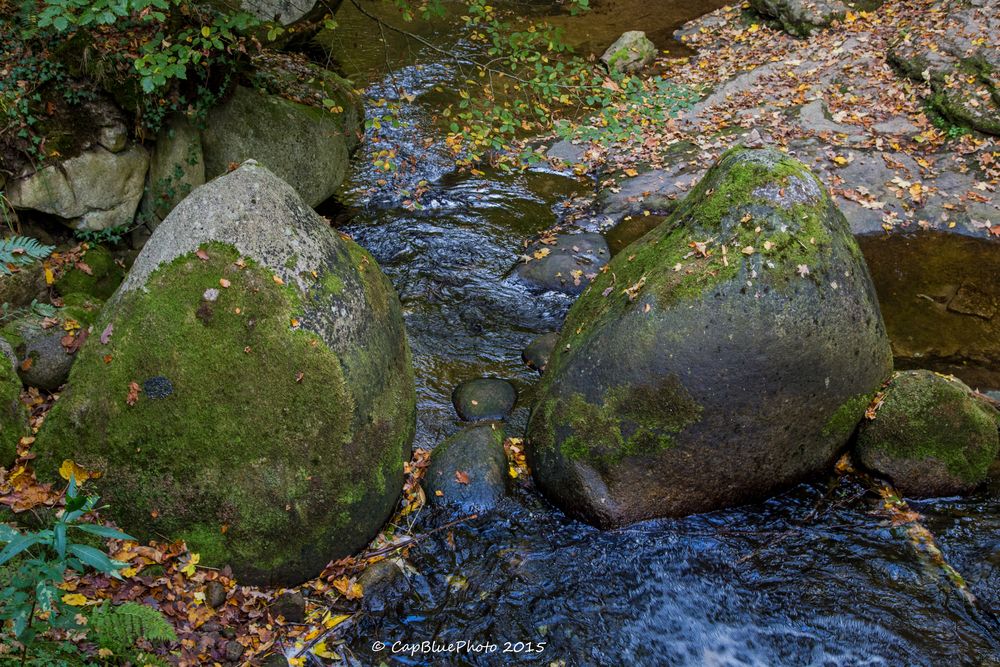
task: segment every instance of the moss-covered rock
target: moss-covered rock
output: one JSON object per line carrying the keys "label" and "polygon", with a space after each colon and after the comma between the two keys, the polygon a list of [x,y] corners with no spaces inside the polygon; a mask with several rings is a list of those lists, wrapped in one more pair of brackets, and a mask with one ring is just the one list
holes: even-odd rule
{"label": "moss-covered rock", "polygon": [[48,288],[45,279],[43,262],[35,262],[25,267],[19,267],[18,271],[9,275],[0,275],[0,305],[7,304],[8,308],[13,309],[29,306],[31,302],[46,294]]}
{"label": "moss-covered rock", "polygon": [[113,255],[105,246],[92,245],[82,254],[78,263],[68,267],[54,284],[61,295],[79,294],[101,300],[106,300],[113,294],[124,278],[125,270],[117,264]]}
{"label": "moss-covered rock", "polygon": [[156,229],[117,294],[105,306],[71,376],[70,386],[48,417],[36,445],[38,470],[51,476],[64,458],[105,473],[97,484],[115,519],[132,534],[182,539],[210,565],[230,564],[242,580],[262,584],[296,584],[318,574],[328,562],[364,547],[391,514],[399,494],[414,427],[415,392],[398,297],[372,257],[346,237],[337,234],[288,186],[263,167],[250,163],[193,191]]}
{"label": "moss-covered rock", "polygon": [[945,496],[968,492],[983,482],[1000,449],[997,411],[983,400],[974,396],[969,388],[957,379],[924,370],[898,372],[885,392],[884,401],[874,420],[865,422],[860,428],[856,450],[859,458],[866,467],[889,478],[902,494],[913,497]]}
{"label": "moss-covered rock", "polygon": [[883,0],[750,0],[750,6],[760,14],[776,19],[785,31],[796,37],[807,38],[814,32],[830,26],[834,21],[841,20],[852,10],[857,11],[862,10],[871,11],[883,5]]}
{"label": "moss-covered rock", "polygon": [[74,352],[63,345],[63,340],[67,333],[63,313],[58,311],[59,318],[45,318],[35,313],[31,313],[0,328],[0,335],[10,344],[18,359],[18,374],[25,385],[35,387],[47,391],[55,391],[65,383],[76,356]]}
{"label": "moss-covered rock", "polygon": [[363,106],[349,82],[322,68],[297,62],[285,63],[305,70],[290,72],[276,68],[257,72],[257,88],[238,86],[230,99],[210,112],[202,137],[205,176],[210,179],[227,172],[232,164],[255,159],[293,186],[309,206],[315,206],[332,196],[345,177],[351,153],[358,144],[362,131]]}
{"label": "moss-covered rock", "polygon": [[601,62],[612,72],[629,74],[638,72],[655,59],[657,52],[655,44],[641,31],[627,31],[620,36],[600,57]]}
{"label": "moss-covered rock", "polygon": [[16,456],[16,447],[21,437],[28,434],[28,417],[26,409],[20,400],[20,393],[22,389],[21,381],[16,372],[14,364],[16,358],[9,346],[4,340],[0,338],[0,466],[9,466]]}
{"label": "moss-covered rock", "polygon": [[185,197],[194,189],[205,183],[205,168],[200,130],[187,118],[179,113],[169,118],[166,124],[158,133],[150,157],[150,165],[146,186],[140,206],[141,218],[150,232]]}
{"label": "moss-covered rock", "polygon": [[816,178],[800,163],[775,151],[736,149],[724,155],[668,220],[619,253],[572,307],[542,381],[529,427],[531,464],[541,488],[567,511],[601,526],[613,526],[656,516],[706,511],[760,497],[825,468],[843,448],[863,413],[867,398],[891,372],[891,355],[868,272],[846,222]]}

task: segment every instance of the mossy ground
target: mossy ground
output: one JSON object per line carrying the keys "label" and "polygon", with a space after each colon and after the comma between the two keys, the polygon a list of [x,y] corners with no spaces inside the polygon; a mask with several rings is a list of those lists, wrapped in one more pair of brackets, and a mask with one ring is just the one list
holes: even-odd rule
{"label": "mossy ground", "polygon": [[932,459],[944,464],[950,474],[969,484],[977,484],[983,480],[990,465],[998,453],[998,416],[996,411],[973,398],[964,384],[927,371],[908,371],[896,375],[886,392],[884,402],[874,421],[864,429],[859,440],[859,447],[893,460],[927,461]]}
{"label": "mossy ground", "polygon": [[874,397],[874,393],[859,394],[844,402],[834,413],[827,422],[822,431],[822,436],[829,436],[848,437],[856,428],[864,416],[865,410]]}
{"label": "mossy ground", "polygon": [[100,300],[106,300],[112,295],[124,278],[125,273],[123,268],[117,265],[111,252],[103,246],[92,246],[81,256],[81,260],[89,269],[89,273],[84,269],[73,266],[67,268],[64,274],[56,281],[55,285],[60,294],[64,296],[76,294],[80,294]]}
{"label": "mossy ground", "polygon": [[14,459],[16,455],[16,447],[20,438],[27,434],[27,414],[19,399],[22,386],[21,382],[12,366],[4,356],[0,353],[0,466],[9,465]]}
{"label": "mossy ground", "polygon": [[[111,340],[107,346],[92,338],[83,349],[70,378],[71,391],[54,408],[39,439],[39,468],[51,473],[65,457],[105,472],[100,488],[120,524],[144,537],[163,535],[183,539],[211,565],[233,562],[237,570],[269,571],[329,557],[337,548],[330,544],[331,527],[348,527],[365,512],[365,503],[384,492],[386,475],[402,475],[403,451],[394,445],[387,454],[379,443],[355,442],[352,424],[355,403],[341,370],[341,360],[313,333],[294,327],[302,305],[296,289],[278,285],[271,274],[247,260],[237,266],[238,254],[230,246],[207,245],[208,262],[189,254],[155,271],[144,290],[126,293],[115,307]],[[129,384],[166,376],[174,390],[168,397],[156,399],[141,393],[135,405],[127,405]],[[208,288],[219,290],[216,302],[202,300]]]}

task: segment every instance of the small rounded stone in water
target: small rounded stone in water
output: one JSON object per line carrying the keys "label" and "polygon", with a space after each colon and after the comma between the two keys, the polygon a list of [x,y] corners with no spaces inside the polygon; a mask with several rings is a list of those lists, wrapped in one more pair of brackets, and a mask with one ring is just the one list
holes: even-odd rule
{"label": "small rounded stone in water", "polygon": [[505,380],[494,378],[478,378],[461,383],[453,392],[452,397],[453,404],[460,418],[465,421],[499,420],[507,416],[516,404],[517,394],[515,387]]}
{"label": "small rounded stone in water", "polygon": [[170,380],[163,376],[155,376],[146,380],[143,384],[143,392],[146,397],[152,399],[162,399],[170,396],[173,392],[173,386]]}
{"label": "small rounded stone in water", "polygon": [[522,352],[522,359],[526,365],[540,373],[543,373],[558,342],[560,335],[556,332],[541,335],[532,340]]}

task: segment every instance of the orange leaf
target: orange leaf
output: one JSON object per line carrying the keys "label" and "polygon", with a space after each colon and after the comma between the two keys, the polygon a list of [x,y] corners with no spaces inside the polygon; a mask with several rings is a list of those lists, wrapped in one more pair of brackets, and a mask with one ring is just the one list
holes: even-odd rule
{"label": "orange leaf", "polygon": [[135,381],[131,382],[130,381],[128,394],[126,399],[126,403],[130,406],[134,406],[138,402],[139,396],[141,390],[139,385]]}

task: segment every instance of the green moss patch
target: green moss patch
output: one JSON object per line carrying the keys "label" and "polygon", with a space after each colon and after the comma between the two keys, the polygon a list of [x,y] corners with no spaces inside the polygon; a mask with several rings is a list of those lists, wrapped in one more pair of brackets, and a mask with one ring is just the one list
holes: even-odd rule
{"label": "green moss patch", "polygon": [[[188,254],[156,270],[143,289],[125,293],[94,329],[115,325],[107,346],[92,336],[80,354],[70,379],[71,391],[56,404],[39,439],[39,468],[51,473],[65,457],[104,472],[100,490],[120,523],[139,536],[183,536],[208,565],[233,564],[238,573],[276,572],[279,580],[311,575],[336,553],[362,545],[371,520],[333,544],[330,522],[349,523],[372,514],[371,503],[384,494],[386,475],[402,476],[403,448],[356,439],[353,421],[356,402],[345,382],[341,361],[317,335],[300,328],[301,300],[296,288],[277,284],[271,272],[243,259],[229,245],[206,245],[209,261]],[[128,403],[131,382],[142,388],[132,406]],[[204,298],[209,288],[218,291],[214,301]]]}
{"label": "green moss patch", "polygon": [[19,399],[22,386],[20,379],[6,357],[0,354],[0,466],[8,466],[16,456],[16,448],[20,438],[28,433],[27,413]]}
{"label": "green moss patch", "polygon": [[[997,431],[998,424],[996,411],[973,397],[964,383],[926,371],[908,371],[896,375],[886,392],[884,402],[873,422],[866,424],[859,438],[859,451],[866,462],[882,462],[872,465],[891,475],[898,462],[925,462],[933,460],[942,463],[949,474],[967,485],[975,485],[983,480],[1000,447]],[[907,480],[893,480],[905,486]]]}
{"label": "green moss patch", "polygon": [[630,456],[653,454],[675,446],[674,436],[688,426],[699,421],[702,409],[676,378],[671,377],[652,385],[642,385],[634,388],[622,387],[608,391],[600,405],[590,403],[580,394],[572,394],[568,400],[558,399],[551,400],[542,407],[545,422],[550,423],[551,414],[559,414],[569,430],[569,435],[562,440],[559,451],[568,459],[585,461],[605,469]]}
{"label": "green moss patch", "polygon": [[864,416],[865,410],[874,397],[874,393],[859,394],[849,399],[840,405],[824,426],[822,432],[822,436],[836,436],[840,438],[847,438],[856,428]]}
{"label": "green moss patch", "polygon": [[103,246],[92,246],[81,256],[79,265],[69,267],[54,285],[61,295],[81,294],[102,301],[108,299],[120,285],[125,275],[124,269],[116,263],[111,252]]}

